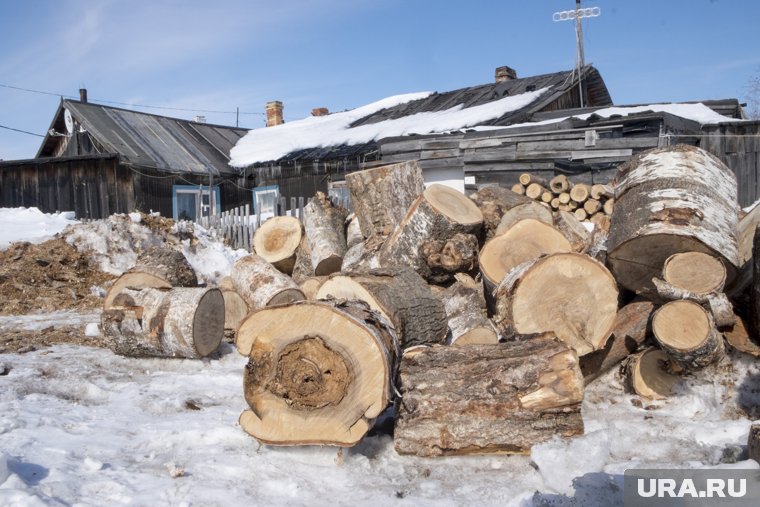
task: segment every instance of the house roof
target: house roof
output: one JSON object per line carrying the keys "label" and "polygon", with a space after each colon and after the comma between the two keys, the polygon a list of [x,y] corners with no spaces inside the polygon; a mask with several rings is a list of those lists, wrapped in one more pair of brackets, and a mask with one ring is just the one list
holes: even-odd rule
{"label": "house roof", "polygon": [[[122,162],[134,166],[179,173],[211,174],[216,175],[237,173],[229,165],[229,152],[238,140],[247,133],[245,129],[202,123],[139,112],[92,103],[88,103],[72,100],[62,100],[50,128],[56,132],[66,132],[64,111],[68,110],[73,118],[90,136],[99,152],[119,154]],[[49,131],[41,145],[36,157],[53,157],[60,135],[51,135]]]}
{"label": "house roof", "polygon": [[[277,126],[250,131],[231,151],[231,166],[244,167],[270,162],[337,159],[364,155],[377,150],[377,141],[386,137],[439,133],[476,126],[502,126],[525,121],[535,112],[552,108],[555,101],[577,85],[579,76],[573,70],[475,86],[442,93],[424,93],[395,96],[352,110],[321,117],[313,117]],[[583,68],[582,72],[586,93],[592,106],[607,106],[613,104],[609,93],[598,71],[590,65]]]}

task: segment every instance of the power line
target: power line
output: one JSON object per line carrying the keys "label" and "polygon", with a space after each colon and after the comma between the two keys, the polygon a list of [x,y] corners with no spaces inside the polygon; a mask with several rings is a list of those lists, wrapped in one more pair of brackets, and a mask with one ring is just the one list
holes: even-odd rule
{"label": "power line", "polygon": [[[133,107],[147,108],[180,111],[225,114],[264,115],[266,113],[256,112],[230,111],[216,110],[198,109],[184,108],[165,106],[158,106],[142,104],[128,103],[103,99],[92,98],[91,101],[95,102]],[[0,83],[0,87],[21,91],[72,99],[78,99],[75,96],[39,90],[14,86]]]}
{"label": "power line", "polygon": [[27,134],[40,137],[46,137],[43,135],[39,134],[19,129],[8,127],[0,124],[0,128]]}

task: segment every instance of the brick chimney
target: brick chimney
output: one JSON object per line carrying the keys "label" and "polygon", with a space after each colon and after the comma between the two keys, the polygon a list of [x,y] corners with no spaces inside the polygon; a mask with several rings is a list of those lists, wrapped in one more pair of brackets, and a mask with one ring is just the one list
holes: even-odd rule
{"label": "brick chimney", "polygon": [[266,126],[270,127],[282,124],[284,123],[283,114],[283,105],[281,101],[271,101],[266,103]]}
{"label": "brick chimney", "polygon": [[495,79],[496,83],[500,83],[516,79],[517,77],[516,71],[510,67],[506,66],[502,66],[495,69]]}
{"label": "brick chimney", "polygon": [[328,108],[321,107],[319,108],[313,108],[311,112],[312,117],[313,116],[325,116],[329,115],[329,111]]}
{"label": "brick chimney", "polygon": [[81,102],[86,103],[88,102],[87,97],[87,89],[85,88],[80,88],[79,90],[80,100]]}

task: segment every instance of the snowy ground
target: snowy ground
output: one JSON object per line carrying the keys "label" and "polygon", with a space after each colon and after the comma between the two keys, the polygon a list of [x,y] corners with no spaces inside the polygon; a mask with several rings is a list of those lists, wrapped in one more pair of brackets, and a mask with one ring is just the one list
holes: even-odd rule
{"label": "snowy ground", "polygon": [[[203,360],[133,359],[116,356],[108,350],[70,345],[59,345],[22,354],[0,354],[0,505],[173,505],[231,506],[235,505],[308,506],[332,505],[492,506],[607,506],[622,505],[622,473],[630,467],[759,467],[746,459],[745,445],[751,420],[746,414],[760,415],[760,364],[748,357],[732,355],[728,361],[683,380],[669,401],[647,402],[625,393],[616,371],[607,374],[587,388],[583,411],[586,435],[572,440],[555,440],[534,447],[531,456],[461,457],[426,459],[396,455],[390,435],[367,436],[358,446],[341,451],[328,447],[280,448],[261,446],[238,427],[237,418],[246,405],[242,393],[242,371],[245,361],[226,343],[217,358]],[[73,326],[85,333],[86,325],[97,320],[97,313],[56,313],[1,318],[0,333],[10,329],[39,329],[50,325]],[[194,249],[197,265],[206,265],[205,251],[229,259],[223,248],[209,244]]]}

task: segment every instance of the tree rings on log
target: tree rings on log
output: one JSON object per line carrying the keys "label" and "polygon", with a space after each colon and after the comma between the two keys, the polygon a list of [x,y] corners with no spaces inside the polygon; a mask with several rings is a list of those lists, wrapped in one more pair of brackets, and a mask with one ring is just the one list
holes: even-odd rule
{"label": "tree rings on log", "polygon": [[254,232],[253,245],[255,253],[271,264],[280,271],[288,275],[292,274],[296,259],[296,253],[302,238],[302,227],[298,218],[287,216],[270,217]]}
{"label": "tree rings on log", "polygon": [[680,377],[669,372],[667,366],[669,359],[668,355],[660,349],[650,348],[633,356],[627,366],[628,380],[631,389],[638,395],[647,399],[656,400],[666,399],[670,394],[675,384],[679,381]]}
{"label": "tree rings on log", "polygon": [[540,221],[549,225],[553,225],[553,218],[551,210],[539,203],[532,201],[527,203],[518,205],[505,212],[494,233],[495,236],[502,234],[513,225],[521,220],[528,219],[528,218]]}
{"label": "tree rings on log", "polygon": [[686,300],[670,301],[658,309],[654,314],[652,320],[652,328],[654,336],[660,346],[678,365],[687,370],[697,370],[720,360],[724,354],[724,347],[722,338],[716,329],[712,316],[699,304]]}
{"label": "tree rings on log", "polygon": [[249,358],[244,374],[244,396],[250,408],[241,414],[240,423],[243,429],[262,443],[277,445],[299,445],[310,444],[348,446],[356,444],[370,428],[374,419],[383,412],[393,397],[398,350],[395,335],[384,319],[360,302],[334,302],[316,301],[266,308],[252,313],[239,327],[236,344],[238,351]]}
{"label": "tree rings on log", "polygon": [[672,255],[665,261],[662,273],[664,280],[674,286],[696,294],[705,294],[722,292],[726,279],[726,270],[723,262],[711,255],[700,252],[685,252]]}

